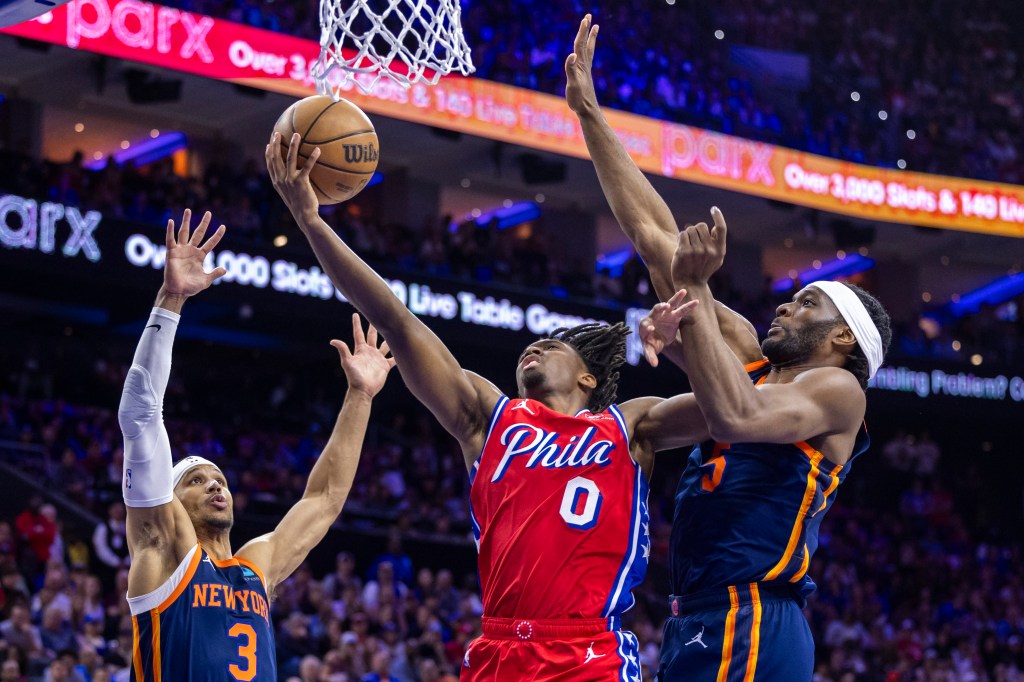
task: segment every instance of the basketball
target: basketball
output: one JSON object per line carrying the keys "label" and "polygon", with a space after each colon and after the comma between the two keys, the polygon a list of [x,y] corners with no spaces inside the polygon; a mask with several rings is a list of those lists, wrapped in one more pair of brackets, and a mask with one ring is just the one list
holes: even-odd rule
{"label": "basketball", "polygon": [[310,180],[320,205],[336,204],[352,198],[366,186],[376,169],[379,156],[377,136],[373,124],[361,109],[345,99],[335,101],[330,96],[316,95],[297,101],[282,113],[273,130],[281,135],[282,153],[287,157],[288,147],[293,133],[297,132],[302,137],[296,164],[301,167],[315,148],[320,147],[321,154],[310,174]]}

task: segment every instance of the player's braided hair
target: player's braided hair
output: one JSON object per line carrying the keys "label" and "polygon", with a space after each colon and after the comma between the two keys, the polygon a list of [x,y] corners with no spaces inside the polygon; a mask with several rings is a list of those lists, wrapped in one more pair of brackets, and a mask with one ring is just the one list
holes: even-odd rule
{"label": "player's braided hair", "polygon": [[[889,348],[892,337],[892,333],[890,316],[880,302],[872,295],[857,285],[842,282],[856,294],[867,311],[872,321],[878,330],[882,343],[883,359]],[[851,372],[859,381],[862,388],[866,390],[869,377],[868,361],[862,349],[858,343],[854,348],[846,360],[844,368]]]}
{"label": "player's braided hair", "polygon": [[600,412],[616,401],[619,376],[617,369],[625,362],[626,338],[630,331],[623,322],[612,325],[589,323],[569,328],[558,328],[546,337],[558,340],[572,347],[582,358],[589,372],[595,376],[597,385],[590,395],[587,408],[593,412]]}

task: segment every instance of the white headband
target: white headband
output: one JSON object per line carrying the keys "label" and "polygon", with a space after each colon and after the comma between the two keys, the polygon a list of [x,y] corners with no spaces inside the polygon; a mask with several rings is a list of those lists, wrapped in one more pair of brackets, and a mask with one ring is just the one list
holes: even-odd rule
{"label": "white headband", "polygon": [[817,288],[827,295],[839,311],[844,320],[851,329],[868,362],[869,378],[874,376],[883,361],[883,352],[881,338],[877,328],[864,305],[854,291],[841,282],[829,281],[817,281],[807,285]]}
{"label": "white headband", "polygon": [[214,467],[221,471],[217,465],[210,461],[202,457],[194,455],[190,455],[179,461],[172,469],[172,490],[176,487],[182,478],[192,469],[198,466],[205,465],[209,465]]}

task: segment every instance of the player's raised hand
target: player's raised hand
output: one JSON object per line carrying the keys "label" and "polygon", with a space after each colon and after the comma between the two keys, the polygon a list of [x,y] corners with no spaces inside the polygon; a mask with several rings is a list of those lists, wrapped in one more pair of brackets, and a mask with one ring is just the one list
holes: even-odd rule
{"label": "player's raised hand", "polygon": [[659,303],[652,308],[651,312],[640,321],[639,332],[645,358],[652,367],[658,367],[658,355],[668,345],[674,342],[680,324],[699,304],[698,300],[684,302],[687,293],[685,289],[681,289],[666,302]]}
{"label": "player's raised hand", "polygon": [[315,148],[302,166],[298,167],[298,151],[301,144],[301,137],[295,132],[289,142],[286,158],[282,158],[281,135],[275,131],[266,147],[265,154],[267,168],[273,185],[301,226],[302,222],[301,217],[309,212],[317,214],[319,204],[309,179],[310,173],[321,153],[319,147]]}
{"label": "player's raised hand", "polygon": [[592,75],[592,66],[597,34],[599,29],[598,25],[592,25],[592,16],[588,13],[583,19],[574,42],[574,50],[567,58],[565,64],[567,79],[565,95],[567,103],[571,110],[578,114],[597,109],[598,105]]}
{"label": "player's raised hand", "polygon": [[726,244],[727,228],[723,214],[716,206],[711,209],[714,225],[710,230],[705,222],[687,226],[679,235],[676,249],[672,262],[672,277],[676,288],[697,284],[705,284],[716,271],[722,266],[726,252]]}
{"label": "player's raised hand", "polygon": [[174,220],[168,220],[165,239],[166,247],[166,259],[164,271],[164,289],[165,293],[182,298],[190,297],[206,289],[215,281],[227,273],[224,267],[218,267],[207,273],[204,268],[204,261],[225,234],[226,228],[222,224],[204,243],[204,239],[212,217],[210,212],[206,212],[194,232],[190,234],[191,209],[186,209],[176,235]]}
{"label": "player's raised hand", "polygon": [[342,341],[335,339],[330,342],[339,352],[342,367],[348,380],[350,389],[365,392],[371,399],[381,390],[385,383],[388,373],[396,364],[395,358],[388,356],[390,352],[387,341],[377,345],[378,337],[376,328],[369,324],[365,336],[363,330],[359,313],[353,313],[352,320],[354,341],[352,350]]}

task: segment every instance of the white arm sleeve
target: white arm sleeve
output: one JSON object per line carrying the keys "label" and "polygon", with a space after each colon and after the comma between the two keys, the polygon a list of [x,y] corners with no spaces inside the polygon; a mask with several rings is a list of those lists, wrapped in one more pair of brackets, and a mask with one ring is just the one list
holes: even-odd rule
{"label": "white arm sleeve", "polygon": [[173,342],[180,316],[164,309],[154,308],[144,330],[126,379],[118,412],[118,419],[124,438],[124,463],[122,487],[125,504],[130,507],[153,507],[168,503],[172,500],[172,465],[169,439],[162,418],[163,397],[169,380]]}

